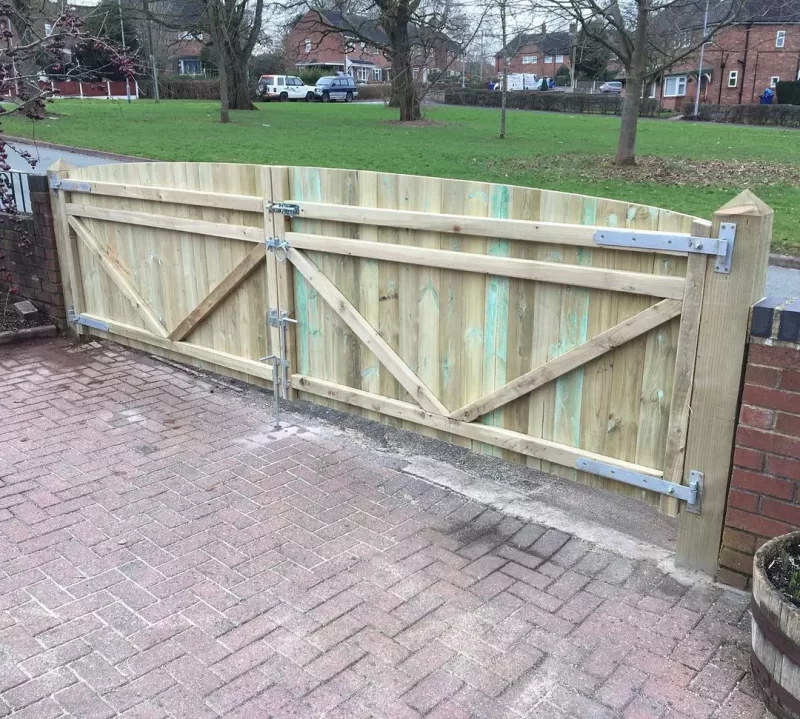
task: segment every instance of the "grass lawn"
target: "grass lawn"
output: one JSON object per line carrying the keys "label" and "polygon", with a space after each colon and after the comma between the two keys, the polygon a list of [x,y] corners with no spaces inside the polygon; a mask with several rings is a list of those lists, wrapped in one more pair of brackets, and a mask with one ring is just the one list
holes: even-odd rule
{"label": "grass lawn", "polygon": [[642,164],[637,169],[618,171],[609,163],[616,146],[619,119],[612,117],[521,112],[509,112],[507,139],[497,140],[499,111],[470,108],[434,107],[425,111],[432,124],[408,127],[392,123],[397,113],[380,105],[293,103],[260,105],[257,112],[234,112],[230,126],[219,125],[217,103],[189,101],[119,103],[63,100],[49,105],[48,119],[34,125],[19,118],[7,118],[2,125],[8,134],[165,160],[213,161],[341,167],[503,182],[602,196],[644,203],[706,217],[744,187],[749,187],[775,209],[774,249],[800,254],[800,131],[655,120],[641,120],[638,147]]}

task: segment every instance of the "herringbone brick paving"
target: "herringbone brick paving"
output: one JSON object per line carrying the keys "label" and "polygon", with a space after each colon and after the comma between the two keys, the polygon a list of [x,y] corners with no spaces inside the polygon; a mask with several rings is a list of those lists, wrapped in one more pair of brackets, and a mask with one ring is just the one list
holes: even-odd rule
{"label": "herringbone brick paving", "polygon": [[546,527],[525,523],[379,464],[367,451],[298,427],[272,432],[268,396],[225,390],[115,345],[71,347],[63,341],[4,348],[0,357],[0,716],[48,718],[279,717],[483,717],[598,718],[765,717],[746,672],[749,625],[746,597],[706,584],[684,585],[647,562],[634,562]]}

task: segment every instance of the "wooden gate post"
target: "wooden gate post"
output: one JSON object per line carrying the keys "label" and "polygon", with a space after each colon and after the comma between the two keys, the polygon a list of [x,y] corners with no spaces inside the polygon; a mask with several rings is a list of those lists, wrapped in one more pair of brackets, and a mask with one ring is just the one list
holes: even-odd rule
{"label": "wooden gate post", "polygon": [[[77,315],[85,311],[85,306],[82,275],[79,263],[78,242],[68,223],[66,208],[66,193],[62,190],[54,188],[55,183],[68,178],[70,166],[60,159],[53,164],[48,172],[48,180],[50,184],[51,201],[54,229],[65,303],[68,312],[72,309]],[[88,334],[87,330],[79,324],[68,323],[68,328],[79,336]]]}
{"label": "wooden gate post", "polygon": [[716,569],[725,509],[751,305],[763,297],[772,231],[773,210],[747,189],[735,198],[714,213],[711,237],[718,237],[721,223],[736,223],[736,229],[731,271],[728,275],[716,272],[713,258],[708,262],[703,296],[689,425],[687,433],[683,478],[685,484],[690,470],[704,472],[701,513],[694,514],[682,511],[679,518],[676,564],[713,575]]}

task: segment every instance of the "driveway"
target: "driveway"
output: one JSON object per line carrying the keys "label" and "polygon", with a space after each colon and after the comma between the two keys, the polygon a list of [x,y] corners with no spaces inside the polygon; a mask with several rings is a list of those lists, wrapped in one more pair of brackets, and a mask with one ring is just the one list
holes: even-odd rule
{"label": "driveway", "polygon": [[389,466],[392,462],[341,433],[293,424],[274,431],[268,394],[221,385],[117,346],[94,343],[74,347],[60,340],[10,347],[0,358],[0,716],[38,719],[108,717],[340,717],[610,719],[618,717],[754,719],[766,716],[748,674],[748,596],[673,575],[647,560],[636,561],[546,526],[519,520]]}

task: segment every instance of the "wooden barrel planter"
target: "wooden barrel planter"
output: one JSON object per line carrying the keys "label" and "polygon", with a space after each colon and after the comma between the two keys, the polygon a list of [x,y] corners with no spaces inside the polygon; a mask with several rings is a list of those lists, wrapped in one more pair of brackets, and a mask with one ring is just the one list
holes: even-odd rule
{"label": "wooden barrel planter", "polygon": [[780,561],[781,548],[790,544],[800,545],[800,531],[774,539],[762,546],[754,558],[752,613],[752,644],[751,661],[755,682],[767,707],[779,719],[800,719],[800,608],[791,602],[770,580],[767,571],[774,559]]}

